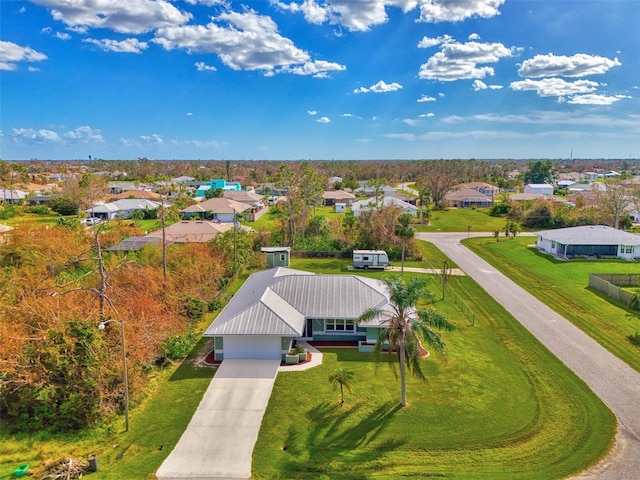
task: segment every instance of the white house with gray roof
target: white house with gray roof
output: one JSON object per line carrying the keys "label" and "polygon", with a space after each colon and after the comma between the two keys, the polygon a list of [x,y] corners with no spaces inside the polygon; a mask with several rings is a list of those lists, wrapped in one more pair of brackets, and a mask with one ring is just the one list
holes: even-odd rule
{"label": "white house with gray roof", "polygon": [[640,235],[633,234],[602,225],[572,227],[538,232],[537,233],[537,246],[541,251],[567,259],[575,256],[600,257],[598,256],[615,257],[629,260],[640,258]]}
{"label": "white house with gray roof", "polygon": [[384,309],[390,307],[385,285],[378,280],[352,275],[318,275],[308,272],[280,267],[252,274],[203,335],[213,337],[215,346],[214,359],[220,360],[232,358],[271,359],[283,359],[295,340],[320,341],[359,341],[363,350],[376,342],[381,326],[377,319],[367,323],[356,324],[356,320],[368,309],[374,307]]}

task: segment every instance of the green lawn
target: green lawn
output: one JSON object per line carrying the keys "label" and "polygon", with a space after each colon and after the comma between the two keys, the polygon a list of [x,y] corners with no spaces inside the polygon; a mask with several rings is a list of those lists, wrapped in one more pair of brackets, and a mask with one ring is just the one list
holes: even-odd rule
{"label": "green lawn", "polygon": [[442,211],[436,210],[431,211],[431,224],[428,226],[416,226],[416,230],[422,232],[466,232],[468,226],[471,226],[471,232],[493,232],[497,229],[503,232],[506,223],[506,219],[501,217],[492,217],[488,215],[488,209],[463,209],[454,208]]}
{"label": "green lawn", "polygon": [[[436,306],[458,325],[458,330],[446,336],[448,360],[425,358],[423,368],[428,378],[427,384],[408,377],[408,408],[399,408],[400,387],[386,363],[376,364],[372,356],[349,349],[326,349],[323,366],[301,372],[279,373],[253,454],[253,474],[255,479],[357,479],[425,477],[479,479],[541,479],[562,478],[588,467],[604,455],[611,444],[615,430],[615,417],[590,391],[587,386],[538,343],[528,332],[468,277],[451,279],[477,313],[476,326],[470,326],[450,304],[437,301]],[[339,366],[355,371],[355,393],[345,395],[346,404],[341,408],[339,392],[331,389],[327,377]],[[295,266],[302,269],[306,262],[300,261]],[[369,277],[381,273],[365,272]]]}
{"label": "green lawn", "polygon": [[8,219],[0,220],[0,223],[11,226],[15,226],[17,225],[26,223],[42,225],[55,225],[58,219],[63,217],[56,213],[46,214],[39,214],[25,213]]}
{"label": "green lawn", "polygon": [[487,238],[477,238],[464,241],[466,245],[517,283],[584,331],[602,345],[640,372],[640,348],[632,344],[627,337],[640,331],[640,312],[631,310],[626,306],[594,290],[588,288],[589,273],[638,273],[639,269],[638,263],[633,262],[609,260],[586,260],[560,261],[526,246],[535,243],[535,239],[531,237],[521,237],[514,240],[496,242]]}

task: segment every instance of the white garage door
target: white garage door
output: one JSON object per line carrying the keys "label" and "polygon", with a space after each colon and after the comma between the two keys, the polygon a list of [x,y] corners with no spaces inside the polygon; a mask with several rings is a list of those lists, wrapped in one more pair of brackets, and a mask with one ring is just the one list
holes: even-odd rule
{"label": "white garage door", "polygon": [[281,359],[281,340],[279,336],[264,336],[248,335],[246,336],[223,336],[223,343],[224,359]]}

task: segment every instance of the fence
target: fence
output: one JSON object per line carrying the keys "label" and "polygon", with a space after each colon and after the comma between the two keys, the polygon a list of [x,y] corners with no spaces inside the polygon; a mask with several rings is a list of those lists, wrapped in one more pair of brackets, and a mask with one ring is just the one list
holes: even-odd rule
{"label": "fence", "polygon": [[589,274],[589,287],[602,293],[626,305],[632,305],[633,309],[640,310],[640,303],[631,301],[634,299],[634,294],[619,287],[622,286],[638,286],[640,283],[638,274]]}

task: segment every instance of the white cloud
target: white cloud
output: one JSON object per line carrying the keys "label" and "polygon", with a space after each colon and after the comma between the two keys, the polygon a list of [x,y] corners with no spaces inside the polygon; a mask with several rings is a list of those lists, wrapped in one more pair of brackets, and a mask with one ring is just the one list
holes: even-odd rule
{"label": "white cloud", "polygon": [[328,71],[341,71],[346,70],[346,66],[331,62],[316,60],[317,61],[307,62],[301,65],[283,67],[277,70],[278,73],[290,73],[298,75],[311,75],[317,78],[328,78]]}
{"label": "white cloud", "polygon": [[439,37],[431,38],[426,36],[422,38],[418,44],[418,48],[429,48],[435,46],[452,41],[454,39],[449,35],[437,36]]}
{"label": "white cloud", "polygon": [[67,144],[96,143],[104,143],[101,131],[87,126],[82,126],[73,130],[60,134],[52,130],[46,129],[35,130],[30,128],[23,128],[13,129],[12,137],[14,142],[19,143],[46,144],[58,144],[63,145]]}
{"label": "white cloud", "polygon": [[36,67],[32,66],[28,66],[27,71],[32,72],[36,72],[40,71],[40,69]]}
{"label": "white cloud", "polygon": [[193,116],[193,113],[192,112],[188,112],[187,111],[186,116]]}
{"label": "white cloud", "polygon": [[528,79],[511,83],[509,87],[515,91],[535,91],[539,96],[544,97],[554,96],[561,97],[573,95],[590,93],[596,90],[599,85],[597,82],[586,80],[578,80],[571,83],[559,78],[546,78],[539,80],[534,80]]}
{"label": "white cloud", "polygon": [[444,124],[445,123],[453,124],[462,123],[466,121],[463,117],[456,115],[450,115],[443,119]]}
{"label": "white cloud", "polygon": [[296,47],[292,40],[280,35],[276,24],[270,17],[259,14],[249,9],[242,13],[226,12],[212,18],[212,22],[206,25],[189,25],[168,27],[158,29],[154,41],[168,50],[179,48],[185,49],[190,53],[216,53],[225,65],[235,70],[264,70],[268,76],[278,72],[320,76],[325,72],[333,70],[344,70],[344,66],[329,62],[319,61],[312,61],[308,53]]}
{"label": "white cloud", "polygon": [[354,114],[348,113],[344,113],[340,115],[341,117],[350,118],[354,118],[362,120],[362,117],[359,116]]}
{"label": "white cloud", "polygon": [[367,31],[373,26],[388,22],[387,7],[396,7],[402,9],[405,13],[414,9],[418,5],[418,0],[369,0],[365,1],[343,0],[305,0],[301,3],[292,2],[288,3],[276,0],[273,3],[283,10],[303,14],[307,22],[318,25],[328,22],[335,25],[340,25],[351,31]]}
{"label": "white cloud", "polygon": [[490,63],[495,63],[504,58],[511,57],[516,49],[506,47],[500,43],[488,43],[470,42],[464,43],[450,42],[444,44],[439,52],[433,55],[425,64],[421,65],[419,75],[421,79],[445,81],[453,81],[463,79],[474,79],[494,75],[493,67],[479,65]]}
{"label": "white cloud", "polygon": [[622,99],[632,98],[630,96],[622,95],[609,96],[597,94],[586,94],[584,95],[577,95],[570,98],[567,103],[572,104],[595,105],[610,105]]}
{"label": "white cloud", "polygon": [[423,94],[417,101],[418,103],[433,102],[437,101],[436,98],[429,96]]}
{"label": "white cloud", "polygon": [[468,36],[468,40],[472,41],[475,40],[479,40],[481,38],[479,34],[475,33],[473,33]]}
{"label": "white cloud", "polygon": [[224,5],[228,4],[228,0],[184,0],[186,3],[194,5],[201,4],[209,6]]}
{"label": "white cloud", "polygon": [[110,51],[120,53],[140,53],[148,48],[148,43],[141,41],[136,38],[130,38],[120,41],[109,39],[100,39],[88,38],[83,40],[83,42],[94,44],[105,51]]}
{"label": "white cloud", "polygon": [[[164,139],[161,135],[157,134],[153,134],[151,135],[141,135],[136,138],[120,138],[120,142],[124,145],[128,147],[155,146],[161,146],[165,145]],[[181,144],[186,144],[186,142],[171,141],[171,143],[175,145]]]}
{"label": "white cloud", "polygon": [[483,82],[480,80],[475,80],[473,83],[473,89],[476,91],[491,89],[495,90],[504,88],[500,85],[488,85]]}
{"label": "white cloud", "polygon": [[197,62],[193,65],[195,65],[198,71],[217,71],[216,67],[208,65],[203,62]]}
{"label": "white cloud", "polygon": [[24,47],[8,41],[0,41],[0,70],[8,70],[6,71],[17,70],[17,62],[36,62],[46,60],[47,56],[29,47]]}
{"label": "white cloud", "polygon": [[308,115],[313,116],[317,115],[317,111],[315,110],[309,110],[307,111]]}
{"label": "white cloud", "polygon": [[170,2],[166,0],[138,0],[134,1],[118,0],[77,0],[60,2],[60,0],[31,0],[35,3],[51,9],[51,13],[54,19],[62,22],[76,31],[86,31],[90,28],[108,28],[121,33],[143,33],[157,28],[180,25],[189,21],[192,17],[190,13],[180,11]]}
{"label": "white cloud", "polygon": [[435,114],[431,112],[430,112],[426,114],[421,114],[420,113],[419,118],[431,118],[435,116]]}
{"label": "white cloud", "polygon": [[64,40],[69,40],[71,39],[71,35],[65,32],[56,32],[54,36],[59,39]]}
{"label": "white cloud", "polygon": [[472,119],[478,121],[515,124],[517,123],[526,124],[555,125],[569,125],[588,126],[604,128],[637,129],[640,120],[639,116],[618,117],[614,118],[604,115],[586,115],[582,112],[560,111],[539,111],[524,115],[502,114],[491,113],[474,115]]}
{"label": "white cloud", "polygon": [[319,118],[316,120],[318,123],[330,123],[331,120],[328,117],[324,116]]}
{"label": "white cloud", "polygon": [[570,57],[566,56],[556,56],[552,53],[545,55],[537,55],[530,59],[524,61],[518,71],[518,73],[521,77],[532,78],[556,76],[575,77],[581,77],[589,75],[606,73],[610,69],[621,64],[617,58],[612,60],[605,57],[582,54],[577,54]]}
{"label": "white cloud", "polygon": [[410,126],[415,126],[419,124],[419,123],[417,120],[413,119],[403,119],[402,122]]}
{"label": "white cloud", "polygon": [[102,136],[101,130],[92,128],[88,126],[81,126],[71,131],[69,131],[63,134],[63,137],[71,143],[104,143],[104,140]]}
{"label": "white cloud", "polygon": [[369,87],[361,87],[354,90],[354,93],[367,93],[371,92],[376,93],[386,93],[395,91],[399,90],[403,88],[400,84],[395,82],[388,84],[382,80]]}
{"label": "white cloud", "polygon": [[459,22],[472,17],[486,18],[490,18],[500,14],[499,8],[506,0],[421,0],[420,11],[420,20],[426,22],[432,23],[445,22]]}

